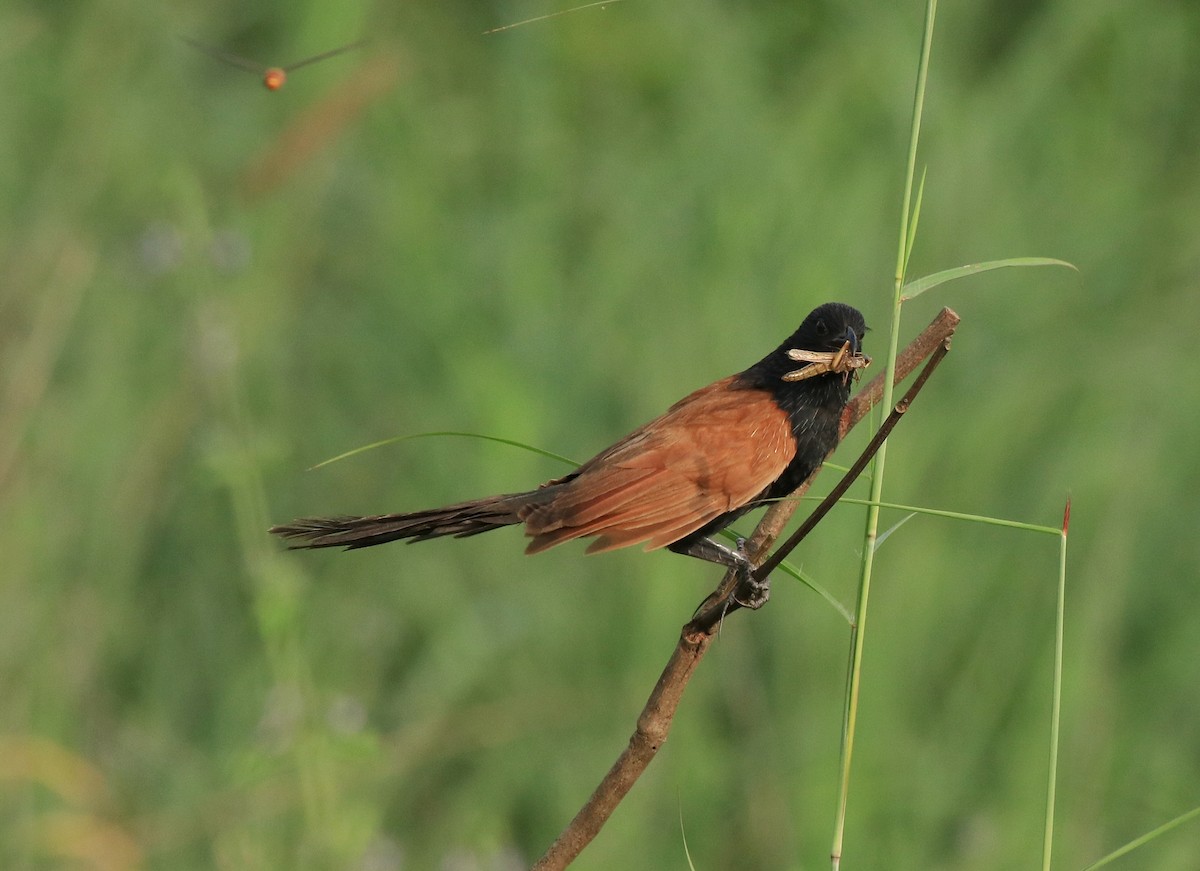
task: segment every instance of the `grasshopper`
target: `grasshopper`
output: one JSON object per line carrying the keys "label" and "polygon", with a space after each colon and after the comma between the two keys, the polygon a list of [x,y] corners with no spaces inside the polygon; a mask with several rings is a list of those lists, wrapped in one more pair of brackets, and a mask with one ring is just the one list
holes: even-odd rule
{"label": "grasshopper", "polygon": [[784,381],[795,382],[831,372],[847,375],[852,374],[857,379],[858,371],[870,365],[872,359],[862,353],[850,353],[850,342],[846,341],[836,352],[820,352],[797,349],[792,349],[787,352],[789,359],[807,363],[803,368],[786,373],[781,377]]}

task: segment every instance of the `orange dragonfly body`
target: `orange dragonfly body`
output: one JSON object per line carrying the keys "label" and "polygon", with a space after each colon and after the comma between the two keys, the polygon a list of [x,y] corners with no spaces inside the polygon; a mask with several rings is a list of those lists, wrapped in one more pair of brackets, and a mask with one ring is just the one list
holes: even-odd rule
{"label": "orange dragonfly body", "polygon": [[187,37],[180,36],[183,41],[208,55],[229,65],[261,75],[265,87],[272,91],[279,90],[286,82],[288,73],[300,68],[359,47],[363,44],[361,40],[315,55],[282,67],[269,67],[215,47],[210,46]]}

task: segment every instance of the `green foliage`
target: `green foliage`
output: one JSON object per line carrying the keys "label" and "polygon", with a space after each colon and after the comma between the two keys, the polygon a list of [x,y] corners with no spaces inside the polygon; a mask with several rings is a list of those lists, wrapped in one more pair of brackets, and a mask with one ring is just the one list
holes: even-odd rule
{"label": "green foliage", "polygon": [[[484,30],[553,10],[532,3],[322,4],[3,4],[0,8],[6,111],[0,144],[0,755],[0,868],[61,867],[57,855],[103,855],[151,868],[509,868],[536,855],[569,819],[621,747],[683,623],[716,579],[708,569],[666,553],[584,556],[576,546],[525,559],[517,531],[347,554],[282,552],[264,529],[297,514],[403,510],[526,486],[562,472],[557,461],[478,440],[424,439],[387,446],[311,472],[314,462],[396,434],[469,430],[585,458],[691,389],[752,362],[820,301],[851,301],[876,325],[867,350],[883,353],[921,3],[618,3],[482,37]],[[1080,270],[1001,270],[907,302],[903,338],[947,302],[964,317],[951,354],[888,446],[888,499],[1051,527],[1069,490],[1073,500],[1055,867],[1079,868],[1196,806],[1198,555],[1184,525],[1195,515],[1200,392],[1172,348],[1200,318],[1200,126],[1193,4],[942,3],[925,107],[921,165],[928,167],[910,277],[1026,252],[1063,258]],[[843,868],[1008,869],[1038,862],[1056,589],[1049,537],[918,516],[877,552]],[[679,816],[695,868],[809,869],[827,866],[848,636],[843,619],[800,584],[780,583],[764,612],[734,616],[692,687],[661,755],[577,868],[687,868]],[[837,508],[791,560],[843,602],[853,599],[863,509]],[[370,36],[367,47],[297,71],[280,92],[188,48],[179,33],[273,64]],[[1179,827],[1108,867],[1195,868],[1195,823]]]}

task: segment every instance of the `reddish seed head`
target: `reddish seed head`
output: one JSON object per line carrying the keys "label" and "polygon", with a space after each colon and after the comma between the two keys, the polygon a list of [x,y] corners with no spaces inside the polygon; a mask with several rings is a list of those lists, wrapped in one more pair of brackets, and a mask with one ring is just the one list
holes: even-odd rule
{"label": "reddish seed head", "polygon": [[268,68],[264,73],[263,82],[267,89],[273,91],[277,90],[285,84],[286,80],[286,73],[284,69],[276,67]]}
{"label": "reddish seed head", "polygon": [[1062,533],[1065,537],[1068,533],[1071,509],[1071,501],[1068,496],[1065,507],[1064,512],[1062,528]]}

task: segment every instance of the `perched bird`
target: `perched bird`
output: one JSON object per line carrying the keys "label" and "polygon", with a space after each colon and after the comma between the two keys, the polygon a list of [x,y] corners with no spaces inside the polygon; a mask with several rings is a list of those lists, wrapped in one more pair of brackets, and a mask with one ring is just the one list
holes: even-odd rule
{"label": "perched bird", "polygon": [[[662,547],[736,569],[748,592],[742,605],[757,607],[767,600],[765,583],[752,583],[751,565],[740,544],[734,550],[710,538],[746,512],[789,494],[816,470],[838,444],[840,415],[849,398],[851,374],[869,362],[861,353],[861,340],[867,329],[861,312],[843,303],[827,303],[813,310],[785,342],[750,368],[697,390],[570,473],[530,491],[493,496],[412,513],[301,519],[270,529],[297,548],[366,547],[401,539],[419,541],[444,536],[463,537],[522,522],[530,538],[526,551],[533,554],[574,538],[593,537],[588,554],[643,543],[647,551]],[[797,371],[796,360],[810,361]]]}

